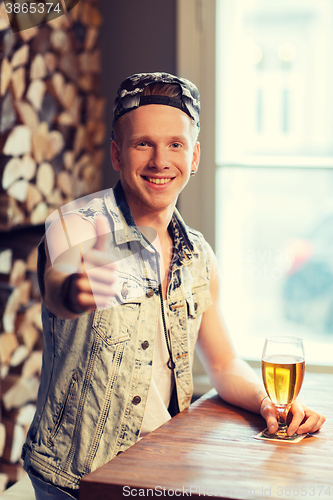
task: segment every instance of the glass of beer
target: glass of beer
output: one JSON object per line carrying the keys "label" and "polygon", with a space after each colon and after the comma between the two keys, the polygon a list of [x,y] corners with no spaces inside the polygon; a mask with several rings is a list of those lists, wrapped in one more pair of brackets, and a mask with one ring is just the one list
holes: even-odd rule
{"label": "glass of beer", "polygon": [[304,376],[305,368],[304,352],[303,343],[301,338],[281,336],[273,336],[265,339],[262,357],[262,373],[264,385],[268,396],[277,408],[279,429],[274,435],[279,438],[287,439],[287,415],[292,404],[298,395],[301,388]]}

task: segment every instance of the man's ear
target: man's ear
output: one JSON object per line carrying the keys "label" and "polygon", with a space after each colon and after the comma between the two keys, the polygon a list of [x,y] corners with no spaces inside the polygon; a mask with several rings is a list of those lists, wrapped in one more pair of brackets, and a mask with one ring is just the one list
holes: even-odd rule
{"label": "man's ear", "polygon": [[191,169],[192,171],[197,172],[199,164],[200,158],[200,144],[197,140],[196,142],[193,149],[193,153]]}
{"label": "man's ear", "polygon": [[113,167],[116,171],[121,171],[121,150],[118,144],[114,138],[111,143],[111,151],[110,149],[112,163]]}

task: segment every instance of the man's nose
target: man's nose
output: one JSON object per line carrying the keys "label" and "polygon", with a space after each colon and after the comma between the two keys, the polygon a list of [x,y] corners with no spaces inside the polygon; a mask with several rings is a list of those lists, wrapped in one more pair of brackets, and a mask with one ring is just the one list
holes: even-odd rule
{"label": "man's nose", "polygon": [[156,147],[154,148],[153,149],[152,156],[149,163],[149,166],[153,168],[162,169],[169,166],[169,162],[167,157],[167,153],[164,147]]}

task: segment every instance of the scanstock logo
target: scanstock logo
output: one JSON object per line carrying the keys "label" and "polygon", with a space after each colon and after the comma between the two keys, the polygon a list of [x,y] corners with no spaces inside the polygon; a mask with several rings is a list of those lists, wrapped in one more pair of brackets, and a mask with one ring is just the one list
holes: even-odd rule
{"label": "scanstock logo", "polygon": [[18,32],[44,24],[52,20],[65,14],[75,7],[79,2],[79,0],[41,0],[37,1],[33,0],[5,0],[4,3],[11,27],[13,32]]}

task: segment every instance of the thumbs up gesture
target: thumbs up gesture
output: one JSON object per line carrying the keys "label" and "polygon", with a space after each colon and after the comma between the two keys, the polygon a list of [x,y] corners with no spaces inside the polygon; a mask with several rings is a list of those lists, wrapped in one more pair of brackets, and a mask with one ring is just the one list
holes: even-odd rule
{"label": "thumbs up gesture", "polygon": [[109,299],[113,296],[115,292],[113,288],[116,276],[115,271],[116,267],[112,260],[111,254],[107,252],[106,246],[107,236],[110,231],[108,223],[105,217],[101,216],[96,219],[96,240],[92,248],[85,249],[84,242],[79,244],[81,257],[82,268],[82,272],[73,274],[67,277],[64,284],[63,295],[63,300],[68,309],[75,314],[80,314],[86,312],[90,312],[95,309],[101,309],[107,307]]}

